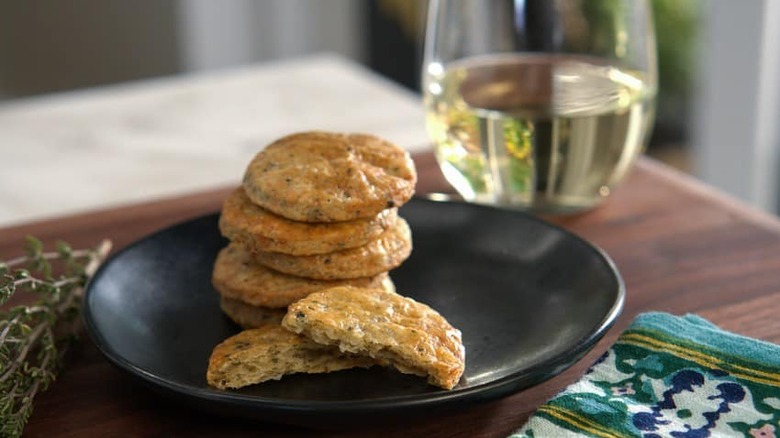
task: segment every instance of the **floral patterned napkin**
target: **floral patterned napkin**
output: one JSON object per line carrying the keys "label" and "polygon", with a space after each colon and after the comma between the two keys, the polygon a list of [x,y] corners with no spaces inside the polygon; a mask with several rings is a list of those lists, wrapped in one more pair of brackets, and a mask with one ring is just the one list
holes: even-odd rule
{"label": "floral patterned napkin", "polygon": [[540,407],[524,426],[510,437],[672,437],[687,438],[735,436],[742,437],[780,437],[780,346],[730,333],[695,315],[678,316],[653,312],[639,315],[608,351],[580,379]]}

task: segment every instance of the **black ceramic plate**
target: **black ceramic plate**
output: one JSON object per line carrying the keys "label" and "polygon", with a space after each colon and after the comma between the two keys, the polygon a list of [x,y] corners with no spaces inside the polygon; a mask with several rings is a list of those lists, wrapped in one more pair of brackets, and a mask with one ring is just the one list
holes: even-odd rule
{"label": "black ceramic plate", "polygon": [[619,273],[606,255],[575,235],[525,214],[466,203],[438,202],[414,199],[400,210],[413,230],[413,255],[391,274],[399,292],[432,306],[462,331],[468,360],[463,378],[457,387],[449,392],[427,385],[423,379],[379,367],[317,375],[296,375],[239,390],[223,391],[208,387],[204,376],[212,347],[240,330],[219,311],[218,296],[210,284],[211,266],[218,251],[226,242],[218,235],[217,213],[182,223],[140,240],[108,260],[89,283],[83,315],[91,338],[111,362],[155,388],[199,407],[227,414],[308,425],[364,422],[460,407],[505,396],[556,375],[580,359],[615,321],[623,305],[624,287]]}

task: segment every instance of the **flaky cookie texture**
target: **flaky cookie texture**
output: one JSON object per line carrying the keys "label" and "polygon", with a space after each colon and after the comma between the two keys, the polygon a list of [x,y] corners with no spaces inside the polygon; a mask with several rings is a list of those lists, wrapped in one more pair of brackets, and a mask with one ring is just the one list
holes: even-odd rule
{"label": "flaky cookie texture", "polygon": [[228,316],[233,321],[244,329],[258,328],[267,325],[280,325],[282,319],[286,313],[286,308],[270,308],[251,305],[239,300],[222,296],[220,300],[220,306],[224,314]]}
{"label": "flaky cookie texture", "polygon": [[327,280],[316,280],[290,275],[270,269],[256,262],[251,254],[238,244],[232,243],[218,253],[212,274],[212,283],[214,287],[221,296],[239,300],[252,305],[273,308],[284,308],[301,298],[320,290],[342,285],[349,285],[363,287],[375,287],[394,290],[394,286],[386,271],[375,275],[349,279]]}
{"label": "flaky cookie texture", "polygon": [[309,223],[291,220],[273,213],[251,202],[242,187],[232,193],[224,202],[219,224],[222,234],[231,241],[238,243],[252,251],[278,252],[294,255],[307,255],[328,253],[364,245],[375,239],[395,223],[397,216],[397,208],[386,209],[369,218],[327,223]]}
{"label": "flaky cookie texture", "polygon": [[465,350],[462,343],[460,331],[449,324],[445,318],[428,306],[410,298],[376,289],[365,289],[350,287],[337,287],[313,294],[291,305],[282,322],[282,326],[296,333],[302,334],[320,344],[338,346],[341,351],[370,356],[383,365],[389,364],[404,373],[427,376],[429,383],[448,389],[454,388],[463,373],[465,365]]}
{"label": "flaky cookie texture", "polygon": [[407,151],[375,136],[363,134],[348,134],[315,131],[289,135],[274,142],[257,154],[247,167],[243,181],[243,186],[252,202],[284,217],[298,221],[313,222],[334,222],[373,217],[383,210],[400,206],[408,201],[413,195],[417,178],[413,161]]}
{"label": "flaky cookie texture", "polygon": [[270,380],[278,380],[284,375],[298,373],[324,373],[357,367],[367,368],[375,364],[371,359],[343,353],[337,349],[319,344],[289,331],[278,325],[267,325],[260,328],[243,331],[225,340],[214,348],[210,357],[207,372],[207,381],[209,385],[222,389],[237,388]]}

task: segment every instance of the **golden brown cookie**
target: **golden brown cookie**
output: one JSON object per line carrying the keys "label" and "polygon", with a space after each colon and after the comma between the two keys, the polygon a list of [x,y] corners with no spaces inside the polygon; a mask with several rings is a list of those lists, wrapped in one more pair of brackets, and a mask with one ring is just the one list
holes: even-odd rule
{"label": "golden brown cookie", "polygon": [[214,348],[210,357],[206,377],[209,385],[222,389],[237,388],[270,380],[278,380],[284,375],[296,373],[324,373],[357,367],[370,367],[374,362],[368,358],[341,353],[338,349],[321,345],[286,330],[280,326],[267,325],[257,329],[246,330],[225,340]]}
{"label": "golden brown cookie", "polygon": [[259,252],[255,253],[251,256],[258,262],[277,271],[297,276],[322,280],[329,280],[372,276],[393,269],[398,266],[410,255],[412,248],[411,232],[405,220],[399,217],[394,226],[388,230],[377,239],[364,246],[331,253],[306,256],[293,256],[279,253]]}
{"label": "golden brown cookie", "polygon": [[376,275],[344,280],[321,281],[289,275],[268,268],[254,261],[250,253],[237,244],[232,244],[221,250],[216,259],[212,276],[212,283],[214,287],[222,296],[239,300],[252,305],[273,308],[284,308],[295,301],[319,290],[341,285],[349,285],[365,287],[376,287],[394,289],[392,282],[386,272],[382,272]]}
{"label": "golden brown cookie", "polygon": [[291,305],[282,322],[282,326],[322,344],[338,346],[341,351],[370,356],[380,364],[390,364],[403,373],[428,376],[428,382],[449,390],[455,386],[463,373],[465,364],[465,350],[462,344],[461,332],[453,327],[438,313],[426,305],[400,295],[376,289],[365,289],[349,287],[337,287],[313,294]]}
{"label": "golden brown cookie", "polygon": [[239,188],[230,195],[224,203],[219,223],[222,234],[233,242],[239,243],[251,251],[278,252],[294,255],[302,255],[321,254],[361,246],[375,239],[396,222],[397,208],[383,210],[371,218],[329,223],[310,223],[295,221],[282,217],[252,203],[246,195],[243,189]]}
{"label": "golden brown cookie", "polygon": [[413,161],[406,150],[374,136],[362,134],[345,134],[315,131],[289,135],[274,142],[256,155],[246,170],[243,181],[243,186],[252,202],[286,218],[308,222],[333,222],[375,217],[381,210],[400,206],[409,200],[413,194],[417,178]]}
{"label": "golden brown cookie", "polygon": [[244,329],[257,328],[267,325],[280,325],[282,319],[286,312],[286,308],[270,308],[250,305],[240,300],[230,298],[222,296],[220,302],[220,306],[223,312],[233,321]]}

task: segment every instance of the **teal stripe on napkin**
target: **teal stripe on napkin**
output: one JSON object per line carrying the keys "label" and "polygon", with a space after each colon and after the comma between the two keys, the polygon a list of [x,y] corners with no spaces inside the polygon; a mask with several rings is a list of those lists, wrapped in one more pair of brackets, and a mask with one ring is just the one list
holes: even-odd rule
{"label": "teal stripe on napkin", "polygon": [[676,316],[664,313],[653,312],[639,315],[608,351],[580,379],[540,407],[523,427],[510,437],[616,437],[631,436],[651,438],[662,437],[693,438],[723,436],[773,437],[780,432],[780,346],[723,331],[705,319],[694,315]]}
{"label": "teal stripe on napkin", "polygon": [[651,312],[638,315],[634,322],[634,324],[646,329],[653,329],[676,336],[686,338],[692,338],[693,341],[732,356],[745,358],[777,372],[780,372],[780,346],[722,330],[712,323],[696,315],[690,314],[681,317],[659,312]]}

